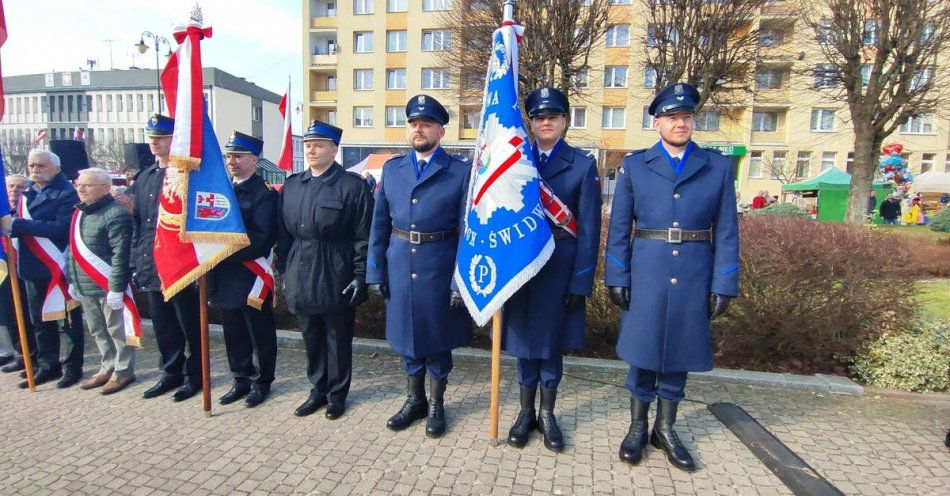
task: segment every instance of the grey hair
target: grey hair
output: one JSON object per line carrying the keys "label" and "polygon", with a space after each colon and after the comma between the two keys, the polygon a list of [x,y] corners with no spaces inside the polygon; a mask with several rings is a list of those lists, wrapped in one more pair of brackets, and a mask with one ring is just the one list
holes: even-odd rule
{"label": "grey hair", "polygon": [[11,174],[6,176],[5,180],[8,184],[11,180],[18,180],[25,183],[29,183],[30,179],[26,176],[21,174]]}
{"label": "grey hair", "polygon": [[58,168],[61,168],[61,162],[60,157],[56,154],[52,152],[41,149],[35,148],[30,150],[29,155],[30,159],[35,156],[40,157]]}
{"label": "grey hair", "polygon": [[101,168],[89,168],[78,171],[80,176],[91,174],[97,177],[102,180],[106,183],[111,184],[112,179],[109,172]]}

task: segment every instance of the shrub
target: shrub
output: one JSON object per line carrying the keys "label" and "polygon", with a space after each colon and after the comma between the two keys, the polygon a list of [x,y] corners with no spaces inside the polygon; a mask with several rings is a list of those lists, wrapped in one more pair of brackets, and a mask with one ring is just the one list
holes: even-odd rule
{"label": "shrub", "polygon": [[869,385],[920,392],[935,391],[946,391],[950,386],[950,323],[934,321],[920,321],[909,329],[884,335],[869,343],[854,360],[851,369],[858,378]]}
{"label": "shrub", "polygon": [[805,373],[824,372],[844,374],[848,363],[864,343],[900,326],[913,317],[913,304],[916,289],[908,272],[897,261],[909,259],[906,246],[894,237],[858,226],[815,222],[805,219],[758,216],[744,219],[740,224],[741,252],[740,294],[726,315],[713,324],[717,366]]}
{"label": "shrub", "polygon": [[754,216],[764,216],[762,215],[781,217],[797,217],[810,218],[809,214],[799,207],[790,203],[775,203],[767,207],[760,209],[753,210],[749,213]]}
{"label": "shrub", "polygon": [[930,223],[930,229],[939,232],[950,232],[950,207],[944,208],[932,216]]}

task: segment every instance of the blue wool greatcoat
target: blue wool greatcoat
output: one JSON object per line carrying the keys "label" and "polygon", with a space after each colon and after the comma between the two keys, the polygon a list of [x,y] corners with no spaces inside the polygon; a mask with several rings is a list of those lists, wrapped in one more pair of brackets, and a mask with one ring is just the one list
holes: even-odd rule
{"label": "blue wool greatcoat", "polygon": [[[729,158],[695,145],[678,176],[675,172],[658,142],[653,148],[627,155],[619,171],[609,226],[605,260],[606,286],[631,287],[630,311],[622,312],[620,330],[616,351],[630,365],[653,371],[704,371],[712,369],[712,355],[709,299],[710,291],[731,297],[738,294],[739,245],[732,162]],[[632,237],[632,222],[642,229],[668,229],[677,221],[681,229],[692,230],[713,229],[714,242],[698,241],[671,244],[664,241]]]}
{"label": "blue wool greatcoat", "polygon": [[459,239],[458,234],[444,240],[413,244],[392,234],[392,226],[407,231],[431,232],[446,231],[457,233],[463,229],[463,219],[471,166],[438,149],[417,180],[412,154],[394,157],[385,163],[376,195],[369,245],[366,284],[389,283],[390,299],[387,304],[386,337],[392,348],[404,356],[419,358],[450,350],[468,344],[472,338],[472,324],[466,309],[452,309],[449,304]]}
{"label": "blue wool greatcoat", "polygon": [[[578,238],[570,237],[555,240],[554,252],[542,270],[507,301],[504,308],[502,349],[518,358],[533,359],[549,359],[559,357],[566,350],[583,348],[585,329],[585,312],[583,308],[570,313],[565,310],[565,299],[569,293],[590,296],[592,292],[599,248],[602,200],[596,159],[585,151],[561,143],[556,152],[539,172],[541,177],[572,212],[578,223]],[[563,230],[552,224],[552,231]]]}
{"label": "blue wool greatcoat", "polygon": [[[79,202],[78,193],[61,171],[40,191],[34,189],[35,183],[30,183],[29,188],[24,194],[32,220],[17,218],[13,220],[11,231],[12,237],[33,236],[49,239],[58,249],[65,250],[69,243],[69,235],[71,220],[75,205]],[[28,280],[43,280],[51,277],[49,270],[27,247],[25,243],[21,243],[18,262],[18,273],[21,278]]]}

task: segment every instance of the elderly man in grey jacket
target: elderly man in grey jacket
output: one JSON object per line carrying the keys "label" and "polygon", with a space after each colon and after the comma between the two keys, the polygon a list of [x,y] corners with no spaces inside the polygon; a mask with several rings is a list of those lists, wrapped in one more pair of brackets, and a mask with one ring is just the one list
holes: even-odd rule
{"label": "elderly man in grey jacket", "polygon": [[[92,168],[81,171],[76,183],[80,203],[76,207],[82,215],[78,219],[78,229],[81,241],[93,254],[111,267],[111,272],[108,276],[108,291],[100,287],[79,263],[71,250],[68,257],[67,266],[70,293],[81,302],[85,322],[103,357],[98,373],[82,382],[79,387],[86,390],[102,387],[102,394],[111,394],[123,389],[135,380],[133,370],[135,348],[126,342],[123,296],[131,278],[130,262],[130,246],[132,231],[132,218],[128,210],[117,203],[110,194],[111,177],[104,169]],[[71,243],[77,244],[76,235],[71,229]]]}

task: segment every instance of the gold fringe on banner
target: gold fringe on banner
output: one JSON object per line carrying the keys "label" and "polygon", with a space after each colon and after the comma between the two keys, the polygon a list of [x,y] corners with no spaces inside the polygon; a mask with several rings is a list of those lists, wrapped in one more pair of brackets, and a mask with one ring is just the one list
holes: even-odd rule
{"label": "gold fringe on banner", "polygon": [[170,165],[184,171],[197,171],[200,167],[201,159],[188,156],[171,156],[169,159]]}
{"label": "gold fringe on banner", "polygon": [[220,251],[204,262],[184,275],[177,281],[167,288],[161,289],[166,302],[183,289],[194,282],[200,277],[208,272],[216,265],[229,256],[235,253],[244,247],[243,245],[225,244]]}
{"label": "gold fringe on banner", "polygon": [[135,336],[127,336],[125,337],[126,345],[128,346],[137,347],[141,347],[141,340],[139,337]]}
{"label": "gold fringe on banner", "polygon": [[215,232],[193,231],[186,231],[183,229],[180,233],[180,238],[184,241],[195,243],[207,243],[230,244],[235,244],[242,248],[248,246],[250,242],[246,234],[242,233],[227,233]]}

